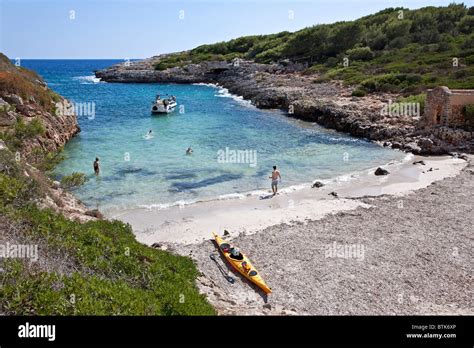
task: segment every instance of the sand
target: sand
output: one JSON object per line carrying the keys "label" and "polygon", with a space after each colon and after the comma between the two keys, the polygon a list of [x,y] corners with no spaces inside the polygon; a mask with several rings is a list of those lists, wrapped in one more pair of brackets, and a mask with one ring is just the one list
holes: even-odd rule
{"label": "sand", "polygon": [[[139,240],[147,244],[158,243],[172,251],[193,257],[201,273],[197,284],[221,315],[408,315],[451,314],[474,315],[472,296],[473,276],[472,272],[474,173],[471,155],[468,161],[446,156],[442,157],[414,157],[401,164],[394,163],[382,166],[391,172],[388,176],[376,177],[373,169],[329,182],[323,188],[315,189],[307,187],[266,199],[255,196],[232,200],[201,203],[187,207],[153,211],[137,210],[124,212],[120,218],[132,224]],[[227,238],[249,256],[273,291],[268,297],[245,279],[231,270],[218,253],[210,237],[210,231],[222,232],[224,228],[231,232]],[[234,284],[228,283],[213,261],[208,257],[211,253],[217,255],[219,262],[236,280]],[[411,164],[422,159],[426,165]],[[339,198],[327,194],[336,191]]]}

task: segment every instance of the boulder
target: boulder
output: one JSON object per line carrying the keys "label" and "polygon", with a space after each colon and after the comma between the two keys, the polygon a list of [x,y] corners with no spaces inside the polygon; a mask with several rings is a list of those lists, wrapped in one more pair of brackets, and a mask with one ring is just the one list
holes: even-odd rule
{"label": "boulder", "polygon": [[84,213],[85,215],[94,217],[98,219],[103,219],[104,217],[102,213],[97,209],[92,209],[94,210],[89,210]]}
{"label": "boulder", "polygon": [[387,170],[380,167],[378,168],[377,168],[374,174],[377,176],[387,175],[390,173]]}
{"label": "boulder", "polygon": [[430,152],[434,144],[432,140],[428,138],[422,138],[417,141],[417,145],[420,147],[423,152]]}
{"label": "boulder", "polygon": [[4,100],[1,97],[0,100],[0,110],[4,108],[7,109],[5,108],[9,108],[10,105]]}
{"label": "boulder", "polygon": [[15,123],[17,119],[17,115],[16,113],[12,111],[7,111],[9,112],[0,112],[0,127],[7,127],[11,126]]}
{"label": "boulder", "polygon": [[4,99],[11,104],[19,105],[23,105],[23,99],[19,96],[15,94],[6,94],[8,95],[4,95],[3,98]]}
{"label": "boulder", "polygon": [[418,165],[416,164],[425,165],[425,162],[422,160],[418,161],[413,162],[413,165]]}
{"label": "boulder", "polygon": [[455,158],[464,159],[462,160],[468,161],[468,159],[467,155],[455,152],[452,152],[448,154]]}
{"label": "boulder", "polygon": [[418,144],[414,142],[410,142],[406,144],[403,147],[404,150],[407,151],[411,152],[415,154],[420,154],[422,149],[417,145]]}
{"label": "boulder", "polygon": [[392,148],[394,149],[398,149],[402,147],[402,144],[400,142],[394,141],[392,144]]}
{"label": "boulder", "polygon": [[319,188],[324,186],[324,184],[323,183],[319,181],[315,181],[312,185],[312,188]]}

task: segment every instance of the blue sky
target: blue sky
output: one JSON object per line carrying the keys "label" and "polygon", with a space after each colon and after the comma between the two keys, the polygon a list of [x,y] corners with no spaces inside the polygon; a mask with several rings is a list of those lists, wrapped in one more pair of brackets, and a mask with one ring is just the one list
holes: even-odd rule
{"label": "blue sky", "polygon": [[[440,6],[450,4],[453,0],[332,0],[328,1],[308,0],[191,0],[185,1],[157,0],[0,0],[0,51],[12,58],[115,58],[119,59],[134,58],[143,58],[162,53],[178,51],[192,48],[204,43],[213,43],[245,35],[274,33],[285,30],[293,31],[319,23],[329,23],[342,20],[352,20],[388,7],[397,7],[418,8],[431,5]],[[463,2],[469,6],[473,6],[473,0]],[[289,11],[293,11],[295,17],[291,20]]]}

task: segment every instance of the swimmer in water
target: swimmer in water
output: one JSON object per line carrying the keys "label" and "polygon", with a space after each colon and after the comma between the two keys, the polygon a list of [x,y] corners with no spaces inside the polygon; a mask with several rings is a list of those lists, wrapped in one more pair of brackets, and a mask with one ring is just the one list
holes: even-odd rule
{"label": "swimmer in water", "polygon": [[193,153],[193,151],[191,147],[188,147],[187,151],[186,149],[186,154],[189,155]]}

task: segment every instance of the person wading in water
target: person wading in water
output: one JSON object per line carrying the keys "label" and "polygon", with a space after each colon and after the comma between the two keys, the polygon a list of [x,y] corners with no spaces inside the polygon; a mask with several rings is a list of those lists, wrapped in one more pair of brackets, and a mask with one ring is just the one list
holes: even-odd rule
{"label": "person wading in water", "polygon": [[93,161],[93,165],[94,171],[96,176],[98,176],[100,172],[99,159],[97,156],[94,162]]}
{"label": "person wading in water", "polygon": [[273,166],[273,169],[272,174],[269,178],[272,180],[271,185],[274,197],[277,193],[278,189],[277,184],[278,186],[278,182],[279,178],[281,181],[281,176],[279,171],[276,166]]}

